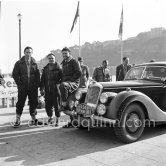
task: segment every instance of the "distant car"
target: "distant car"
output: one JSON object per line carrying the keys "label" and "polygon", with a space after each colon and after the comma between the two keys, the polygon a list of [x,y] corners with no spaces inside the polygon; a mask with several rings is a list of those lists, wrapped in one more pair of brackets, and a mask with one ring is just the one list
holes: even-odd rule
{"label": "distant car", "polygon": [[80,89],[74,94],[69,98],[68,102],[69,106],[68,108],[70,113],[72,112],[74,119],[78,124],[78,128],[101,126],[104,124],[108,126],[110,123],[114,128],[115,134],[119,140],[125,143],[129,143],[137,141],[141,136],[144,130],[145,125],[158,122],[166,122],[166,62],[155,62],[137,65],[136,65],[130,69],[127,73],[124,81],[110,82],[91,82],[88,89],[84,90]]}

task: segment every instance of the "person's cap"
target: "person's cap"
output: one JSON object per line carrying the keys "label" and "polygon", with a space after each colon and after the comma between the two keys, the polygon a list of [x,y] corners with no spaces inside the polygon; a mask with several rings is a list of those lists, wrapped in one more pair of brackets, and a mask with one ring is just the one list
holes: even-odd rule
{"label": "person's cap", "polygon": [[71,52],[69,48],[65,47],[64,47],[61,52],[66,51]]}
{"label": "person's cap", "polygon": [[55,54],[51,53],[50,53],[46,56],[48,57],[52,55],[55,57]]}
{"label": "person's cap", "polygon": [[83,62],[83,57],[78,57],[78,61]]}

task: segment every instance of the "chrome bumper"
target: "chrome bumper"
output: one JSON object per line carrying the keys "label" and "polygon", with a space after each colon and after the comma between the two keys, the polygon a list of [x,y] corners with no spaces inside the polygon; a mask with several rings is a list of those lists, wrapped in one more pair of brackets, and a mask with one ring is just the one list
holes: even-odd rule
{"label": "chrome bumper", "polygon": [[94,115],[93,115],[90,117],[92,121],[93,120],[103,122],[115,124],[116,122],[116,120],[110,119],[107,118]]}
{"label": "chrome bumper", "polygon": [[70,116],[74,116],[78,114],[74,111],[65,110],[64,112],[63,110],[63,113]]}
{"label": "chrome bumper", "polygon": [[[89,118],[93,121],[103,122],[113,124],[117,123],[116,122],[116,120],[111,119],[99,116],[97,116],[93,114],[93,116],[92,114]],[[77,116],[78,115],[75,111],[71,111],[67,110],[63,112],[65,114],[71,116]]]}

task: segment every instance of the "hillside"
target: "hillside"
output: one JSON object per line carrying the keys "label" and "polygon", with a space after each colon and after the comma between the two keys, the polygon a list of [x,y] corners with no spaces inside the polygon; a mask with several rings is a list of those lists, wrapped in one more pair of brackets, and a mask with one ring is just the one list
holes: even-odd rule
{"label": "hillside", "polygon": [[[139,33],[136,37],[129,38],[123,41],[123,56],[128,56],[130,59],[130,63],[132,64],[136,64],[140,63],[147,62],[152,59],[156,59],[156,61],[166,61],[166,30],[163,28],[152,28],[151,31]],[[106,59],[109,61],[109,65],[112,66],[116,66],[120,64],[120,58],[121,42],[118,40],[111,40],[109,41],[101,42],[97,41],[90,43],[86,42],[81,47],[81,55],[82,55],[84,59],[84,63],[89,66],[91,75],[92,75],[94,68],[95,67],[100,65],[102,61],[102,60]],[[79,46],[75,45],[75,46],[70,47],[72,54],[74,58],[77,58],[79,54]],[[50,52],[53,52],[56,56],[57,61],[61,63],[62,59],[61,50],[53,50]],[[47,61],[46,57],[44,58],[38,62],[40,70],[42,67],[46,65]]]}

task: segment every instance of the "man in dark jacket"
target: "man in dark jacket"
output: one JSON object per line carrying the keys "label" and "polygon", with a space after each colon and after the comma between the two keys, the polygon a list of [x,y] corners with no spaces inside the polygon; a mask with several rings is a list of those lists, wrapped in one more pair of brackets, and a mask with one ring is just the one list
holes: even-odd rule
{"label": "man in dark jacket", "polygon": [[87,85],[89,78],[89,70],[88,66],[84,65],[83,62],[83,57],[78,57],[78,61],[80,64],[82,72],[82,74],[80,78],[80,81],[79,88],[86,88],[87,86]]}
{"label": "man in dark jacket", "polygon": [[47,115],[49,119],[48,118],[48,123],[51,124],[55,123],[54,122],[52,118],[53,114],[53,106],[55,111],[56,121],[55,126],[58,126],[58,120],[60,116],[60,114],[58,110],[59,109],[60,101],[60,94],[58,89],[58,85],[60,84],[62,77],[62,71],[59,64],[56,62],[55,61],[55,56],[53,53],[49,53],[47,57],[49,62],[44,68],[42,73],[41,80],[40,91],[41,95],[44,95],[45,93],[45,106]]}
{"label": "man in dark jacket", "polygon": [[92,77],[95,81],[100,82],[106,82],[110,81],[110,71],[108,67],[108,61],[107,60],[103,60],[102,65],[102,66],[95,68],[93,75],[93,77]]}
{"label": "man in dark jacket", "polygon": [[3,77],[1,73],[0,74],[0,86],[2,83]]}
{"label": "man in dark jacket", "polygon": [[17,85],[18,91],[18,101],[16,105],[16,121],[14,125],[15,128],[20,126],[20,120],[25,102],[28,95],[29,101],[29,108],[30,114],[32,119],[31,124],[37,125],[38,123],[40,126],[41,122],[40,122],[36,119],[36,115],[37,113],[36,109],[38,102],[38,89],[40,82],[40,75],[39,70],[34,58],[31,57],[33,50],[31,47],[26,47],[24,50],[24,52],[25,56],[24,56],[19,60],[16,62],[13,70],[12,75]]}
{"label": "man in dark jacket", "polygon": [[81,68],[78,62],[71,56],[69,48],[65,47],[61,50],[63,56],[62,67],[62,83],[60,85],[59,90],[60,88],[62,102],[61,107],[59,110],[60,111],[65,111],[65,108],[67,104],[67,99],[69,95],[75,91],[79,87],[80,79],[82,72],[81,73]]}
{"label": "man in dark jacket", "polygon": [[122,64],[118,66],[117,65],[116,72],[116,81],[120,81],[124,80],[125,76],[127,72],[131,67],[131,65],[129,63],[129,58],[127,57],[123,57],[123,64]]}

